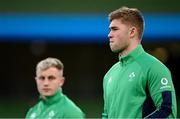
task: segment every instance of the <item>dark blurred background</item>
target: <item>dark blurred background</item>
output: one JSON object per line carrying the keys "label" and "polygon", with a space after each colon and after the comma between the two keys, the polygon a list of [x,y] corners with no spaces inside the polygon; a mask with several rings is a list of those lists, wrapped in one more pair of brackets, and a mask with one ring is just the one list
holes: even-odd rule
{"label": "dark blurred background", "polygon": [[[85,112],[87,117],[96,118],[100,117],[103,110],[103,99],[102,84],[104,75],[114,63],[118,61],[117,54],[113,54],[110,50],[107,37],[108,31],[108,13],[122,6],[135,7],[141,10],[145,17],[146,25],[143,41],[142,43],[145,50],[162,61],[171,71],[177,96],[177,104],[179,104],[180,89],[178,85],[180,77],[179,75],[180,45],[180,0],[175,0],[171,1],[167,0],[104,0],[105,1],[97,0],[32,0],[28,1],[22,0],[0,0],[0,67],[1,80],[0,93],[0,118],[23,118],[30,107],[35,104],[38,98],[38,93],[36,89],[36,85],[34,80],[36,63],[47,57],[55,57],[60,59],[65,65],[65,74],[66,81],[63,87],[63,92],[69,97]],[[177,116],[180,117],[179,111]]]}

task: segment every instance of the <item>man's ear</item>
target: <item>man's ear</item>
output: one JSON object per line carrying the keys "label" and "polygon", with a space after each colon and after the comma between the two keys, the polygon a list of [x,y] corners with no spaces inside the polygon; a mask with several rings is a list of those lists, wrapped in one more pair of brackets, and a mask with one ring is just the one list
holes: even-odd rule
{"label": "man's ear", "polygon": [[130,30],[129,34],[130,38],[133,38],[137,32],[137,28],[135,27],[131,27]]}
{"label": "man's ear", "polygon": [[65,77],[63,77],[60,79],[59,86],[60,87],[62,87],[65,81]]}

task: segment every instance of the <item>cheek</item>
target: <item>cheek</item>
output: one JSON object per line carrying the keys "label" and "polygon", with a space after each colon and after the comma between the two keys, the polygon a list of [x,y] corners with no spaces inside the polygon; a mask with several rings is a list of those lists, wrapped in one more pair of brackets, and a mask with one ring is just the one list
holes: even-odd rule
{"label": "cheek", "polygon": [[38,87],[43,83],[39,83],[41,82],[36,80],[36,83]]}
{"label": "cheek", "polygon": [[60,82],[58,80],[57,82],[53,82],[54,87],[56,87],[56,88],[60,87]]}
{"label": "cheek", "polygon": [[117,34],[116,37],[116,41],[114,41],[118,44],[121,44],[123,41],[123,36],[121,34]]}
{"label": "cheek", "polygon": [[119,39],[120,39],[126,35],[122,32],[116,32],[114,36]]}
{"label": "cheek", "polygon": [[42,81],[38,81],[40,80],[36,81],[37,88],[40,89],[44,87],[44,82]]}
{"label": "cheek", "polygon": [[117,38],[118,43],[119,42],[123,42],[128,40],[128,36],[126,32],[122,33],[124,34],[120,33],[116,35],[118,36],[116,36]]}
{"label": "cheek", "polygon": [[60,87],[62,86],[62,82],[60,80],[58,83],[59,88]]}

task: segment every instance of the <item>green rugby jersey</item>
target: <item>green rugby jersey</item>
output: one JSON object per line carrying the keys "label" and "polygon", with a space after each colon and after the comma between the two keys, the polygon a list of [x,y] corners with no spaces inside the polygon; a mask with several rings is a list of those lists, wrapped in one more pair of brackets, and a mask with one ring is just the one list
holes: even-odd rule
{"label": "green rugby jersey", "polygon": [[[170,100],[172,112],[167,116],[170,118],[175,118],[177,113],[176,104],[176,99],[175,92],[170,72],[167,67],[154,57],[145,52],[141,45],[137,45],[139,46],[131,52],[125,57],[119,57],[119,62],[113,65],[109,71],[108,71],[104,77],[103,87],[104,93],[104,111],[102,114],[102,118],[140,118],[155,114],[160,114],[159,112],[161,111],[163,100]],[[154,110],[148,107],[145,107],[145,102],[152,102],[154,105]],[[170,98],[166,99],[166,94],[161,94],[166,91],[171,93]]]}
{"label": "green rugby jersey", "polygon": [[69,99],[63,94],[61,90],[59,90],[55,95],[47,98],[47,100],[40,98],[40,101],[33,107],[29,110],[26,116],[26,119],[30,119],[45,118],[49,119],[58,118],[84,118],[85,116],[83,112]]}

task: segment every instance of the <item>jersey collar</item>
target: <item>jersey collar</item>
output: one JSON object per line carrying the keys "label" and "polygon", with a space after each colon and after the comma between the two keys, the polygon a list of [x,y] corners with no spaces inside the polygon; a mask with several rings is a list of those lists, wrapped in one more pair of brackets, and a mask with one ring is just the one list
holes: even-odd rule
{"label": "jersey collar", "polygon": [[45,104],[50,105],[55,103],[60,100],[63,96],[62,91],[62,89],[59,89],[53,96],[49,96],[44,99],[44,97],[43,99],[41,95],[40,98]]}
{"label": "jersey collar", "polygon": [[120,64],[125,65],[131,62],[137,58],[138,56],[144,52],[145,52],[141,44],[140,43],[137,47],[126,56],[121,57],[120,55],[119,58]]}

